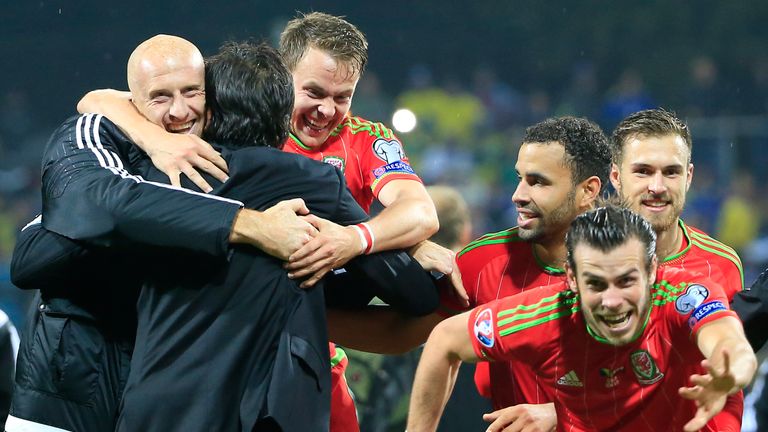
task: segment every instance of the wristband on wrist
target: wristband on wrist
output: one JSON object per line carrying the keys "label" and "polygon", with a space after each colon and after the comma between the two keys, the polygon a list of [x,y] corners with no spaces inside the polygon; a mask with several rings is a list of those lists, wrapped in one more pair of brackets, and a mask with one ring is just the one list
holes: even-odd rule
{"label": "wristband on wrist", "polygon": [[362,253],[364,254],[365,252],[368,248],[369,244],[364,233],[362,228],[357,225],[352,225],[351,227],[355,229],[359,236],[362,244]]}
{"label": "wristband on wrist", "polygon": [[369,224],[364,222],[354,226],[358,229],[358,233],[362,236],[364,248],[363,253],[365,254],[369,254],[373,251],[375,242],[375,238]]}

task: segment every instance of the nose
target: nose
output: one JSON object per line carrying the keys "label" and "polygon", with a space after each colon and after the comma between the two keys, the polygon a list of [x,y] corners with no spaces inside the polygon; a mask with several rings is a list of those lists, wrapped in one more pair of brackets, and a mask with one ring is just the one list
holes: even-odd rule
{"label": "nose", "polygon": [[318,107],[318,111],[322,116],[327,117],[333,117],[335,109],[334,106],[334,102],[329,98],[323,99]]}
{"label": "nose", "polygon": [[664,182],[664,178],[662,172],[656,172],[651,178],[648,187],[649,192],[657,195],[665,192],[666,188]]}
{"label": "nose", "polygon": [[621,295],[621,291],[617,288],[613,287],[610,287],[602,293],[602,305],[605,309],[612,310],[616,310],[620,309],[623,304],[624,299]]}
{"label": "nose", "polygon": [[183,97],[174,97],[169,112],[169,114],[173,120],[186,120],[190,111],[188,106]]}
{"label": "nose", "polygon": [[515,190],[512,196],[512,202],[518,205],[523,205],[530,201],[528,190],[528,188],[524,181],[520,181]]}

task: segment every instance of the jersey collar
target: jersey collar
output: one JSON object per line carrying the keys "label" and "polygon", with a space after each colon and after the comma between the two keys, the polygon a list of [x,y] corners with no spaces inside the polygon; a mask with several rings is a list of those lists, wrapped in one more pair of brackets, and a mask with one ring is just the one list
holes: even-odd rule
{"label": "jersey collar", "polygon": [[692,245],[687,226],[685,224],[682,219],[678,219],[678,225],[682,231],[684,238],[685,243],[685,247],[676,253],[668,257],[662,259],[660,264],[666,264],[686,254],[690,249]]}

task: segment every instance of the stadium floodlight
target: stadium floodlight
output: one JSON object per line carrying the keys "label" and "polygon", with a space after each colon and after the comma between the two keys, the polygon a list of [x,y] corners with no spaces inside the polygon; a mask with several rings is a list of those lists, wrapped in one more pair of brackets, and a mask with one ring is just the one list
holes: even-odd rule
{"label": "stadium floodlight", "polygon": [[417,124],[417,119],[414,113],[407,109],[403,108],[395,111],[392,118],[392,122],[393,126],[398,132],[405,133],[411,132],[415,128]]}

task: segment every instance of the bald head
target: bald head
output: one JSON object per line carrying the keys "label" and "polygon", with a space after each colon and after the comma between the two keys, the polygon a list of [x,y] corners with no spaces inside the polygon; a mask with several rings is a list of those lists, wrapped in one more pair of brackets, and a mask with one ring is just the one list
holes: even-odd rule
{"label": "bald head", "polygon": [[127,70],[127,78],[130,91],[134,93],[135,89],[143,83],[147,75],[171,72],[180,68],[197,67],[204,71],[204,60],[202,55],[194,44],[180,37],[169,35],[156,35],[140,44],[132,53],[128,61]]}
{"label": "bald head", "polygon": [[204,90],[204,77],[205,69],[203,56],[194,44],[180,37],[168,35],[157,35],[141,43],[130,56],[127,67],[127,80],[133,101],[137,108],[147,119],[171,132],[201,134],[204,122],[205,95]]}

